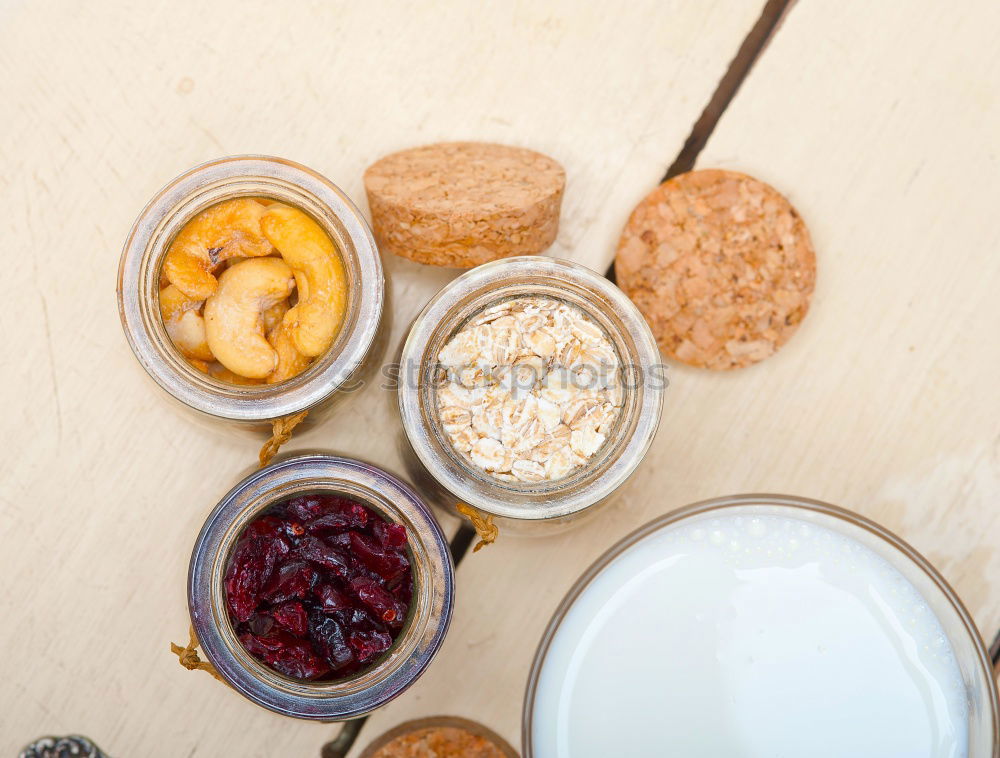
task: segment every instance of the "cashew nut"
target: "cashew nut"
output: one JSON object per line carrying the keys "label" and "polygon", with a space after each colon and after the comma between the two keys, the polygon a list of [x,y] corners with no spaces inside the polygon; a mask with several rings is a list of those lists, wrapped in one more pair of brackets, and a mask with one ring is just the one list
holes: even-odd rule
{"label": "cashew nut", "polygon": [[246,378],[259,379],[267,377],[277,367],[278,355],[264,337],[263,324],[263,312],[288,296],[295,284],[290,267],[281,259],[268,257],[244,261],[226,270],[219,278],[217,292],[206,300],[204,318],[208,345],[217,360],[227,369]]}
{"label": "cashew nut", "polygon": [[280,324],[289,307],[287,300],[283,300],[267,309],[263,313],[263,324],[265,332],[269,337],[273,330]]}
{"label": "cashew nut", "polygon": [[292,339],[290,328],[287,323],[281,322],[268,332],[267,340],[278,356],[278,361],[274,371],[265,379],[268,384],[279,383],[291,378],[302,372],[310,364],[311,359],[298,351]]}
{"label": "cashew nut", "polygon": [[269,255],[273,251],[271,243],[261,234],[260,219],[267,209],[264,205],[252,198],[237,198],[220,202],[204,210],[187,223],[170,245],[164,259],[163,272],[169,281],[190,297],[201,301],[214,293],[219,284],[212,272],[219,263],[235,257],[250,258]]}
{"label": "cashew nut", "polygon": [[298,288],[298,303],[284,316],[284,322],[289,326],[292,340],[297,350],[307,357],[318,357],[331,345],[343,321],[347,298],[347,283],[343,264],[333,242],[320,226],[304,212],[296,208],[280,204],[274,204],[268,207],[261,220],[263,233],[293,270]]}
{"label": "cashew nut", "polygon": [[246,378],[224,367],[221,363],[213,362],[208,365],[208,372],[212,377],[224,382],[239,385],[259,385],[264,383],[259,379]]}
{"label": "cashew nut", "polygon": [[188,359],[189,364],[203,373],[208,374],[217,379],[234,384],[241,385],[259,385],[263,382],[258,379],[248,379],[228,370],[218,362],[210,362],[194,359]]}
{"label": "cashew nut", "polygon": [[165,328],[172,342],[185,357],[207,361],[215,359],[206,342],[205,322],[199,312],[203,302],[189,298],[174,285],[169,285],[160,291],[159,298],[160,311]]}

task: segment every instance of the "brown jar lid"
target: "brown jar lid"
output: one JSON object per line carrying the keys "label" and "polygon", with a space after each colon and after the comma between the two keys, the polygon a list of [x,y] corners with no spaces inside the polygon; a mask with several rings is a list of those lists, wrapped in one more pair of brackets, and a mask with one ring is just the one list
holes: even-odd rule
{"label": "brown jar lid", "polygon": [[382,250],[426,264],[467,268],[500,258],[541,253],[554,242],[558,230],[559,214],[565,183],[565,172],[558,162],[533,150],[497,144],[472,142],[438,143],[402,151],[384,157],[365,170],[364,179],[375,237]]}
{"label": "brown jar lid", "polygon": [[676,176],[652,191],[632,212],[618,245],[615,268],[617,282],[644,314],[664,354],[693,366],[722,370],[744,367],[770,356],[792,336],[807,313],[816,278],[816,258],[807,227],[789,201],[770,185],[741,173],[722,170],[699,170]]}
{"label": "brown jar lid", "polygon": [[360,758],[519,758],[518,753],[502,738],[491,730],[479,723],[458,717],[440,716],[409,721],[398,726],[375,739],[361,754]]}

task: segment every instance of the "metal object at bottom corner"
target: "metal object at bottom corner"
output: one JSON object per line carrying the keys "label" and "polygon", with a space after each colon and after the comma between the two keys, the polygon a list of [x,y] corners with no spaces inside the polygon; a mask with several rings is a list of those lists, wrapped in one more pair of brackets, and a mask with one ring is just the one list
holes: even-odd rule
{"label": "metal object at bottom corner", "polygon": [[19,758],[110,758],[91,741],[85,737],[74,735],[63,737],[43,737],[24,747],[19,754]]}

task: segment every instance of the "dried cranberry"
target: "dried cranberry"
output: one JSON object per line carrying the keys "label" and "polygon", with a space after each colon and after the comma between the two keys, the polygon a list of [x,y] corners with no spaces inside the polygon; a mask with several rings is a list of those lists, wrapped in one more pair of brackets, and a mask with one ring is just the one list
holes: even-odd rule
{"label": "dried cranberry", "polygon": [[224,579],[230,610],[238,621],[245,621],[250,618],[259,603],[262,589],[273,573],[277,561],[289,553],[290,548],[286,541],[271,529],[272,524],[259,525],[256,521],[238,541]]}
{"label": "dried cranberry", "polygon": [[350,628],[356,628],[367,629],[381,627],[376,620],[365,608],[354,606],[335,614],[345,627]]}
{"label": "dried cranberry", "polygon": [[338,610],[342,610],[350,607],[350,602],[346,595],[330,584],[321,584],[316,587],[315,594],[318,604],[318,608],[324,613],[331,613]]}
{"label": "dried cranberry", "polygon": [[317,537],[308,536],[303,538],[297,549],[298,554],[303,558],[332,572],[337,576],[344,578],[348,578],[350,562],[349,557],[342,551],[327,544]]}
{"label": "dried cranberry", "polygon": [[390,523],[379,520],[372,525],[372,532],[383,548],[401,548],[407,544],[407,536],[405,527],[400,524]]}
{"label": "dried cranberry", "polygon": [[395,597],[408,609],[412,599],[412,589],[413,587],[410,568],[394,584],[387,584],[387,586],[392,592]]}
{"label": "dried cranberry", "polygon": [[263,636],[271,633],[275,626],[275,621],[273,617],[267,615],[255,614],[246,625],[247,629],[255,635],[259,635]]}
{"label": "dried cranberry", "polygon": [[353,650],[359,662],[366,662],[375,656],[389,649],[393,640],[392,635],[387,632],[372,628],[374,629],[352,629],[348,635],[348,643]]}
{"label": "dried cranberry", "polygon": [[323,501],[320,495],[307,495],[298,497],[292,498],[284,504],[284,510],[287,515],[301,522],[305,522],[322,514],[323,510]]}
{"label": "dried cranberry", "polygon": [[351,588],[362,603],[379,619],[393,628],[399,628],[402,624],[405,615],[406,609],[401,602],[372,579],[364,577],[356,577],[350,581]]}
{"label": "dried cranberry", "polygon": [[306,527],[310,533],[336,533],[354,529],[364,528],[368,523],[369,519],[367,509],[359,504],[344,500],[331,504],[327,513],[308,522]]}
{"label": "dried cranberry", "polygon": [[293,598],[303,599],[316,581],[318,572],[306,561],[289,561],[281,565],[264,587],[261,594],[262,598],[272,603],[282,603]]}
{"label": "dried cranberry", "polygon": [[280,673],[292,678],[311,680],[324,676],[330,672],[330,668],[328,664],[318,657],[308,642],[303,641],[296,645],[285,648],[280,654],[275,656],[269,664]]}
{"label": "dried cranberry", "polygon": [[317,518],[332,514],[344,514],[356,528],[362,528],[366,526],[370,517],[374,515],[367,507],[353,500],[335,495],[323,494],[311,494],[292,498],[284,503],[282,511],[286,517],[305,523]]}
{"label": "dried cranberry", "polygon": [[409,562],[402,553],[385,549],[372,537],[353,531],[350,534],[352,552],[366,567],[380,576],[384,581],[389,582],[401,576],[409,566]]}
{"label": "dried cranberry", "polygon": [[354,674],[390,648],[405,619],[412,597],[412,574],[406,554],[407,536],[405,526],[385,522],[376,512],[355,501],[332,495],[305,495],[280,503],[248,526],[235,545],[225,576],[227,603],[239,638],[251,654],[280,673],[300,679],[341,678]]}
{"label": "dried cranberry", "polygon": [[335,672],[354,663],[355,659],[353,651],[347,643],[343,628],[334,618],[320,615],[315,615],[310,621],[309,629],[311,637],[317,650]]}
{"label": "dried cranberry", "polygon": [[255,537],[262,538],[269,538],[280,537],[284,532],[284,522],[275,516],[268,515],[258,519],[250,524],[246,529],[241,538],[244,539]]}
{"label": "dried cranberry", "polygon": [[248,541],[247,545],[240,546],[235,550],[228,567],[224,581],[230,613],[239,621],[246,621],[251,617],[258,604],[260,587],[263,583],[263,557],[254,550]]}
{"label": "dried cranberry", "polygon": [[291,601],[274,608],[270,614],[277,624],[286,630],[299,637],[305,636],[308,631],[308,616],[302,603],[297,601]]}
{"label": "dried cranberry", "polygon": [[[242,643],[249,653],[260,658],[265,659],[281,647],[281,642],[276,635],[272,636],[269,634],[258,634],[247,632],[239,636]],[[289,635],[289,639],[294,639]]]}
{"label": "dried cranberry", "polygon": [[240,639],[247,650],[280,673],[293,678],[309,680],[318,678],[330,672],[329,666],[317,656],[308,642],[297,638],[282,630],[267,636],[254,635],[250,633],[240,634]]}
{"label": "dried cranberry", "polygon": [[349,533],[339,533],[341,534],[324,535],[323,540],[329,545],[340,549],[350,555],[351,545]]}

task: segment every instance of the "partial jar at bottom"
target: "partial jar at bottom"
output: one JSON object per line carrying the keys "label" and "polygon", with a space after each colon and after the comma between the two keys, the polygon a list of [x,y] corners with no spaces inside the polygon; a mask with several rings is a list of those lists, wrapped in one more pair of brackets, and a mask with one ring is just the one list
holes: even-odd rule
{"label": "partial jar at bottom", "polygon": [[[439,525],[419,495],[395,477],[367,463],[323,454],[293,457],[251,474],[232,489],[217,505],[203,527],[194,547],[190,566],[188,592],[191,620],[205,655],[227,683],[250,700],[277,713],[299,718],[326,721],[348,720],[375,710],[405,691],[422,674],[440,648],[450,622],[454,598],[454,572],[448,545]],[[368,667],[344,679],[305,681],[284,676],[252,656],[240,641],[227,605],[224,578],[233,550],[245,528],[277,504],[294,497],[313,493],[332,494],[359,502],[389,522],[406,528],[413,589],[408,618],[391,647]]]}
{"label": "partial jar at bottom", "polygon": [[[533,256],[512,258],[481,265],[452,281],[429,302],[412,326],[402,351],[398,397],[404,432],[409,443],[408,472],[412,480],[433,491],[435,502],[453,511],[461,502],[493,518],[500,528],[539,533],[539,526],[562,528],[607,502],[641,463],[659,424],[666,376],[654,338],[640,313],[624,293],[604,277],[572,261]],[[448,365],[456,338],[510,308],[529,308],[534,319],[537,305],[561,311],[558,318],[572,322],[567,329],[589,332],[591,343],[599,353],[613,353],[620,393],[614,400],[613,419],[601,428],[601,443],[586,450],[573,467],[550,478],[538,473],[543,457],[522,461],[525,473],[534,472],[533,481],[477,466],[471,456],[458,448],[441,412],[443,396],[456,394],[446,387],[457,368]],[[577,379],[546,346],[537,352],[550,355],[547,363],[531,352],[527,336],[514,334],[514,352],[500,350],[482,378],[476,372],[491,361],[471,357],[468,370],[477,375],[467,384],[478,406],[466,410],[474,417],[482,411],[480,379],[490,391],[509,379],[512,367],[502,355],[524,354],[521,361],[538,363],[538,383],[531,385],[533,394],[558,370],[569,388]],[[535,419],[505,411],[503,433],[485,431],[487,450],[503,453],[503,440],[516,440]],[[556,412],[574,413],[570,402]],[[474,419],[473,430],[489,427]],[[554,404],[538,402],[551,414]]]}

